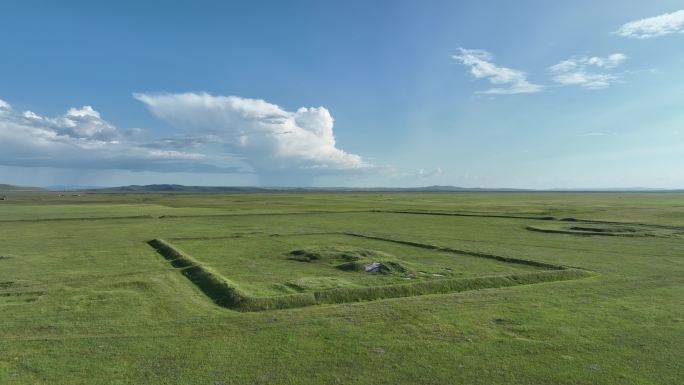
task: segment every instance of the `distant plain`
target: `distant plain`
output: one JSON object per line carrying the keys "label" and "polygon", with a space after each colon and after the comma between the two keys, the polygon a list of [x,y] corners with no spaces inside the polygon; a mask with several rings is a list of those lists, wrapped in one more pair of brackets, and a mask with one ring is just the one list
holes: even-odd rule
{"label": "distant plain", "polygon": [[[684,376],[682,337],[684,333],[684,193],[407,193],[360,192],[191,194],[117,193],[59,193],[34,191],[8,193],[0,208],[0,383],[5,384],[418,384],[679,384]],[[247,312],[221,307],[147,243],[162,237],[253,295],[268,296],[316,291],[348,286],[356,288],[452,278],[468,278],[535,271],[535,267],[510,264],[379,240],[350,237],[346,232],[584,269],[593,275],[576,279],[473,290]],[[406,270],[383,275],[337,269],[344,260],[304,262],[291,259],[292,253],[305,248],[325,251],[329,249],[371,253],[363,263],[378,259],[399,263]]]}

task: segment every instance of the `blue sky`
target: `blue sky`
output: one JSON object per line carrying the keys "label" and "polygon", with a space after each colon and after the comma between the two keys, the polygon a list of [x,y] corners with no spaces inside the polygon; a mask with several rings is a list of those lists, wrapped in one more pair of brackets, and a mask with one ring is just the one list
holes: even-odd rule
{"label": "blue sky", "polygon": [[0,15],[0,101],[0,182],[28,185],[112,185],[162,183],[212,185],[414,186],[439,184],[444,185],[535,188],[642,187],[684,188],[684,1],[621,2],[617,1],[550,2],[546,1],[182,1],[56,2],[27,0],[6,2]]}

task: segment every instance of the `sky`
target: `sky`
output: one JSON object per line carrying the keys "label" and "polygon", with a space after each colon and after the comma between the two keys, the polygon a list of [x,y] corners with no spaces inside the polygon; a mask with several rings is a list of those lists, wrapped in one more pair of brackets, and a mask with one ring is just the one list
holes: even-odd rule
{"label": "sky", "polygon": [[107,186],[162,183],[204,185],[389,187],[443,185],[470,187],[553,188],[684,188],[684,0],[643,2],[603,1],[366,1],[356,0],[334,1],[67,1],[4,0],[0,14],[0,164],[0,183],[37,186]]}

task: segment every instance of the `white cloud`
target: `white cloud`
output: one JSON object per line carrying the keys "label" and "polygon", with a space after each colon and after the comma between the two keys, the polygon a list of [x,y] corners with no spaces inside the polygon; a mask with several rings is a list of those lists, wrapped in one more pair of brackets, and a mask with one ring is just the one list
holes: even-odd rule
{"label": "white cloud", "polygon": [[563,85],[577,85],[589,89],[603,89],[618,81],[620,78],[609,71],[614,69],[619,66],[628,58],[625,54],[617,53],[604,57],[576,57],[562,61],[557,64],[550,67],[549,70],[553,76],[554,81]]}
{"label": "white cloud", "polygon": [[333,131],[333,118],[325,107],[300,108],[293,112],[287,111],[278,106],[259,99],[251,99],[234,96],[215,96],[204,93],[158,94],[134,94],[135,98],[146,104],[154,115],[187,132],[191,135],[210,138],[212,143],[223,146],[236,155],[240,156],[260,173],[283,169],[306,169],[351,170],[371,167],[360,156],[348,153],[337,147]]}
{"label": "white cloud", "polygon": [[478,79],[488,79],[491,84],[504,86],[492,88],[479,93],[488,94],[517,94],[541,92],[544,86],[528,82],[527,75],[521,71],[504,67],[500,67],[493,63],[493,55],[486,51],[482,50],[459,48],[459,54],[451,56],[453,59],[469,67],[472,75]]}
{"label": "white cloud", "polygon": [[90,106],[69,109],[64,115],[54,118],[44,117],[30,111],[19,112],[14,110],[8,103],[0,100],[0,165],[13,166],[28,166],[67,167],[97,169],[119,169],[140,170],[145,169],[167,171],[189,169],[208,168],[217,171],[217,167],[197,163],[206,159],[206,155],[181,151],[147,148],[130,141],[126,138],[126,134],[101,118],[100,114]]}
{"label": "white cloud", "polygon": [[287,186],[309,184],[312,179],[326,174],[355,173],[378,170],[359,156],[345,152],[337,147],[333,131],[334,120],[325,107],[300,108],[295,111],[288,111],[262,100],[187,93],[183,94],[135,94],[136,98],[144,102],[155,115],[182,129],[184,134],[153,138],[138,129],[121,130],[104,119],[99,112],[89,106],[68,109],[64,114],[54,117],[46,117],[32,111],[16,111],[6,102],[0,99],[0,166],[17,167],[41,167],[96,170],[109,169],[162,172],[232,173],[255,173],[262,183]]}
{"label": "white cloud", "polygon": [[439,167],[436,168],[431,170],[420,169],[414,170],[416,171],[411,174],[412,177],[417,178],[429,178],[439,176],[441,176],[443,173],[442,169]]}
{"label": "white cloud", "polygon": [[42,117],[31,111],[25,111],[21,114],[27,121],[31,121],[33,125],[49,127],[60,135],[66,136],[72,138],[76,138],[92,140],[111,141],[117,138],[121,133],[113,126],[101,118],[100,114],[91,107],[86,105],[80,108],[70,108],[63,116],[56,118],[48,118]]}
{"label": "white cloud", "polygon": [[684,10],[680,10],[673,12],[629,22],[621,26],[615,33],[616,34],[624,37],[642,39],[657,37],[674,33],[684,33]]}

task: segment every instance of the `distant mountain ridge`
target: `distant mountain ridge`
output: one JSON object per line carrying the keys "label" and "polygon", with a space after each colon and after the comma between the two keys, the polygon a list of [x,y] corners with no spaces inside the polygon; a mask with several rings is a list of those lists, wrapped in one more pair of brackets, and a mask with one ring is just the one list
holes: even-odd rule
{"label": "distant mountain ridge", "polygon": [[463,187],[444,185],[437,185],[418,187],[267,187],[245,186],[190,186],[175,184],[153,184],[149,185],[136,185],[102,188],[87,188],[79,189],[80,191],[101,192],[225,192],[536,192],[663,192],[684,192],[682,189],[667,189],[635,187],[631,188],[598,188],[554,189],[536,189]]}
{"label": "distant mountain ridge", "polygon": [[16,185],[6,184],[0,184],[0,193],[5,192],[10,192],[31,191],[47,191],[46,189],[38,187],[14,186]]}
{"label": "distant mountain ridge", "polygon": [[268,189],[257,187],[225,186],[188,186],[176,184],[153,184],[149,185],[132,185],[115,187],[99,188],[93,188],[87,189],[84,191],[101,192],[235,192],[268,191],[270,190]]}
{"label": "distant mountain ridge", "polygon": [[470,191],[474,192],[479,191],[534,191],[523,189],[513,189],[467,188],[452,186],[437,186],[415,187],[400,188],[386,187],[274,187],[234,186],[189,186],[174,184],[154,184],[150,185],[134,185],[115,187],[87,189],[83,191],[100,192],[211,192],[217,193],[222,192],[466,192]]}
{"label": "distant mountain ridge", "polygon": [[667,189],[635,187],[631,188],[605,188],[545,189],[490,188],[477,188],[442,185],[437,185],[418,187],[268,187],[246,186],[189,186],[177,184],[164,184],[134,185],[110,187],[76,186],[52,186],[47,188],[18,186],[7,184],[0,184],[0,193],[6,192],[75,191],[98,193],[214,193],[241,192],[684,192],[684,189]]}

